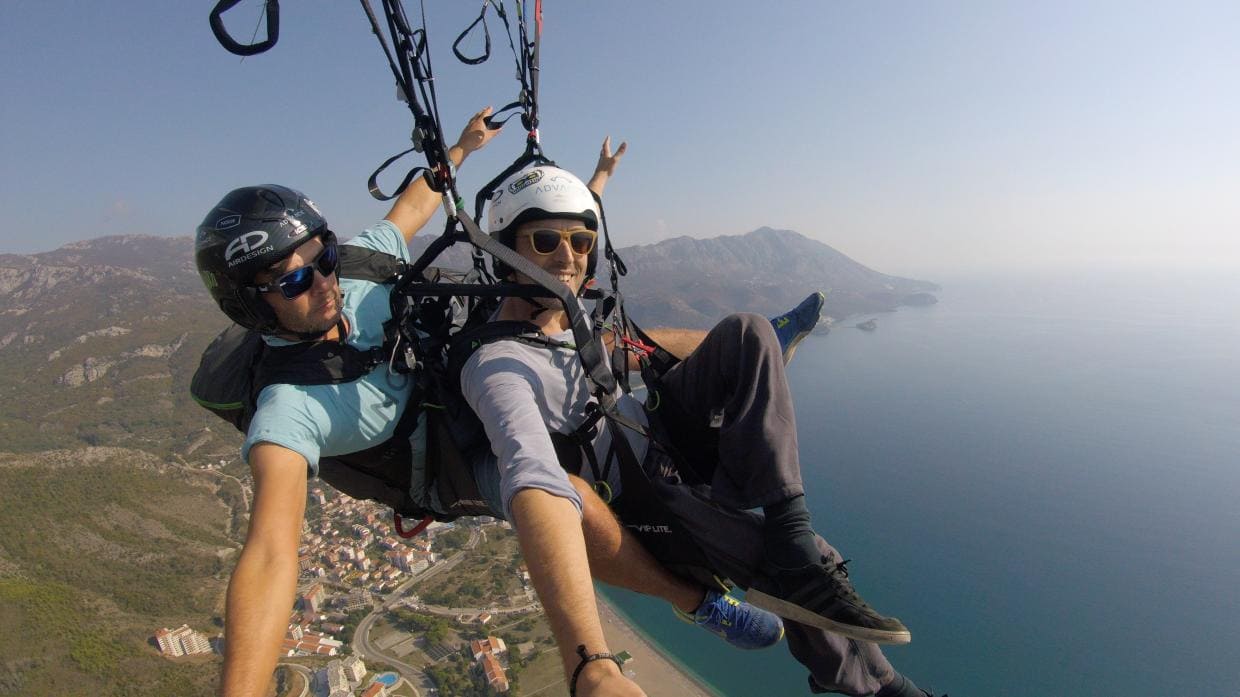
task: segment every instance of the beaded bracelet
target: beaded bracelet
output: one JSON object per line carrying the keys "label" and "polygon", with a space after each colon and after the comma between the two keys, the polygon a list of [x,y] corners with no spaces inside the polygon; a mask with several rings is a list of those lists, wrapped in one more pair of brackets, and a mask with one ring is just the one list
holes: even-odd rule
{"label": "beaded bracelet", "polygon": [[580,662],[573,672],[569,685],[569,693],[570,697],[575,697],[576,693],[576,684],[580,674],[588,663],[596,660],[605,659],[615,662],[617,666],[622,666],[621,662],[614,654],[607,652],[603,652],[591,654],[586,654],[585,644],[581,644],[577,647],[576,652],[581,658]]}

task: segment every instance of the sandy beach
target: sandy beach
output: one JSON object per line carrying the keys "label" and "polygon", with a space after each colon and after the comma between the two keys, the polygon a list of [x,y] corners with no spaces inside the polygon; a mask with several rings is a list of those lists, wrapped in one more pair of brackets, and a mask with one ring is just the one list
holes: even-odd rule
{"label": "sandy beach", "polygon": [[597,599],[605,637],[609,647],[614,652],[627,651],[634,658],[623,667],[625,674],[639,684],[649,697],[719,697],[717,693],[698,682],[667,658],[640,634],[601,597]]}

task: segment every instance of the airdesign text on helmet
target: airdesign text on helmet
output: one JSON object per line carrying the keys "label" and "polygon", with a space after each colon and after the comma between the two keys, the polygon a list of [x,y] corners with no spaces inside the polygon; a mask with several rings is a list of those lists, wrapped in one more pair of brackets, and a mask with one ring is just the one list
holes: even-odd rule
{"label": "airdesign text on helmet", "polygon": [[[230,267],[254,257],[266,251],[270,251],[270,246],[266,249],[260,247],[268,241],[268,233],[261,230],[255,230],[241,235],[232,240],[225,249],[225,260]],[[243,254],[241,258],[236,257]]]}

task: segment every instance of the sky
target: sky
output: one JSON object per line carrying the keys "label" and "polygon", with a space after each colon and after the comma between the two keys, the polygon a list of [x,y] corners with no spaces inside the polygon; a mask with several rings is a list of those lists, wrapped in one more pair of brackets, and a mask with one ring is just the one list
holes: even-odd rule
{"label": "sky", "polygon": [[[797,230],[881,271],[923,277],[947,270],[1122,265],[1240,266],[1240,4],[1232,2],[715,2],[707,3],[545,1],[540,102],[544,151],[562,166],[588,176],[604,134],[631,145],[604,201],[618,247],[681,236],[738,235],[762,226]],[[270,52],[242,60],[217,45],[207,26],[212,0],[63,3],[5,0],[0,13],[0,252],[33,253],[108,234],[190,235],[210,207],[233,187],[271,182],[305,190],[342,234],[361,230],[388,210],[366,193],[366,177],[386,157],[408,147],[411,122],[359,3],[336,0],[285,0],[279,44]],[[511,102],[517,93],[512,56],[492,13],[492,59],[480,66],[462,66],[450,53],[451,42],[475,18],[481,3],[425,0],[441,115],[450,140],[477,108]],[[524,136],[516,121],[460,171],[466,199],[522,151]],[[257,26],[262,2],[245,0],[226,16],[235,35],[248,38]]]}

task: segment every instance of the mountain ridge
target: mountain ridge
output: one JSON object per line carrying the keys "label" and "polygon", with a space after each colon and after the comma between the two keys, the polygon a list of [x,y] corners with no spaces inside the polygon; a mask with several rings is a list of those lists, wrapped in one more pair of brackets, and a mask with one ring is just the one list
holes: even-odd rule
{"label": "mountain ridge", "polygon": [[[902,305],[922,305],[937,302],[931,293],[940,289],[936,283],[884,274],[865,266],[830,246],[794,231],[762,227],[745,234],[702,238],[681,236],[653,243],[616,249],[630,273],[620,282],[631,315],[647,326],[706,328],[730,312],[743,311],[776,314],[796,304],[809,293],[820,289],[828,294],[823,313],[837,320],[854,314],[892,311]],[[459,244],[440,257],[440,265],[450,268],[469,268],[469,254]],[[416,237],[411,245],[415,257],[428,247],[438,236]],[[598,273],[601,284],[609,285],[608,273],[601,263]]]}
{"label": "mountain ridge", "polygon": [[[229,322],[207,297],[192,261],[192,238],[124,235],[75,242],[49,252],[31,255],[0,254],[0,439],[8,449],[26,451],[85,445],[112,445],[168,454],[209,429],[207,452],[229,452],[235,436],[218,426],[188,398],[187,385],[203,348]],[[706,239],[684,237],[618,250],[630,273],[622,282],[630,315],[645,326],[707,327],[729,312],[743,310],[773,315],[794,305],[812,290],[828,291],[826,312],[833,317],[895,309],[904,302],[933,302],[932,283],[882,274],[796,232],[763,228],[744,235]],[[459,263],[470,264],[468,252],[459,245],[452,252]],[[417,255],[434,237],[415,238],[413,250]],[[599,275],[606,285],[609,274],[604,266]]]}

